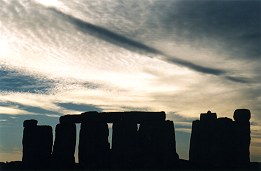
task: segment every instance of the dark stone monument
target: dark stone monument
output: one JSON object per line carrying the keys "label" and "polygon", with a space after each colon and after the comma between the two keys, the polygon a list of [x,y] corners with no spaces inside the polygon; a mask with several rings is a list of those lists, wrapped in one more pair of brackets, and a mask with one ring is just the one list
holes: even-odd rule
{"label": "dark stone monument", "polygon": [[[164,112],[86,112],[79,115],[66,115],[60,117],[60,124],[56,125],[55,140],[52,152],[52,128],[49,126],[41,126],[37,125],[37,120],[25,120],[23,124],[24,128],[23,141],[23,152],[22,165],[21,169],[32,170],[47,169],[55,169],[72,170],[76,169],[91,170],[99,170],[110,169],[121,170],[152,169],[223,169],[246,169],[251,168],[249,153],[250,139],[250,119],[251,115],[249,109],[237,109],[234,113],[234,121],[229,118],[217,118],[216,113],[209,112],[200,114],[200,120],[193,121],[190,143],[189,156],[189,162],[184,160],[180,160],[176,150],[174,123],[171,121],[166,121],[166,116]],[[81,123],[78,152],[79,164],[76,164],[74,156],[76,141],[76,127],[75,123]],[[108,141],[109,132],[107,123],[113,123],[112,150]]]}
{"label": "dark stone monument", "polygon": [[59,169],[73,169],[75,165],[75,160],[74,156],[76,141],[76,125],[72,123],[65,123],[56,125],[55,140],[53,149],[52,158],[53,167]]}
{"label": "dark stone monument", "polygon": [[139,160],[139,164],[141,169],[168,169],[173,168],[178,165],[177,164],[179,158],[176,152],[176,146],[174,128],[173,122],[169,121],[158,121],[160,122],[154,121],[156,122],[147,122],[141,123],[138,133],[139,137],[140,153]]}
{"label": "dark stone monument", "polygon": [[109,156],[110,146],[108,141],[108,137],[109,133],[108,126],[106,122],[100,120],[99,115],[99,113],[86,113],[85,112],[84,117],[86,117],[90,114],[90,118],[86,120],[81,123],[80,135],[79,146],[79,162],[80,166],[84,169],[108,169],[109,167]]}
{"label": "dark stone monument", "polygon": [[111,164],[112,169],[118,169],[116,170],[123,169],[129,169],[127,170],[133,169],[137,169],[138,146],[137,127],[137,123],[133,122],[129,122],[128,120],[123,120],[121,121],[115,122],[114,121],[113,126],[112,145]]}
{"label": "dark stone monument", "polygon": [[246,109],[239,109],[235,110],[234,114],[235,136],[235,157],[234,159],[236,164],[239,165],[248,165],[250,161],[250,154],[249,149],[251,137],[250,136],[251,131],[250,130],[250,124],[249,119],[250,121],[251,115],[250,110]]}
{"label": "dark stone monument", "polygon": [[215,152],[215,145],[214,147],[216,136],[215,131],[217,123],[217,117],[216,113],[212,113],[209,111],[206,113],[202,113],[200,116],[200,120],[193,121],[192,126],[191,138],[190,143],[189,158],[190,162],[195,163],[205,163],[208,165],[212,163],[214,159],[213,160],[213,155]]}
{"label": "dark stone monument", "polygon": [[234,168],[238,166],[247,166],[250,161],[249,157],[250,135],[250,125],[249,121],[250,117],[250,111],[247,109],[237,109],[234,114],[235,121],[229,118],[217,118],[215,113],[208,112],[200,115],[200,120],[193,121],[192,126],[192,131],[191,135],[190,144],[189,159],[192,164],[208,168]]}
{"label": "dark stone monument", "polygon": [[189,161],[193,163],[198,163],[200,160],[200,137],[199,139],[200,135],[200,121],[198,120],[196,120],[192,122],[192,126],[191,133],[190,141],[189,156]]}
{"label": "dark stone monument", "polygon": [[218,118],[217,120],[216,129],[214,133],[215,137],[215,142],[214,140],[212,146],[213,144],[214,149],[213,153],[210,155],[213,157],[212,164],[216,166],[217,167],[221,167],[225,166],[229,168],[233,166],[234,158],[234,149],[233,147],[235,142],[234,133],[234,124],[232,119],[228,118]]}
{"label": "dark stone monument", "polygon": [[38,126],[36,120],[26,120],[24,121],[23,142],[22,140],[23,146],[23,154],[22,161],[24,169],[48,169],[50,166],[53,141],[52,127],[50,126]]}
{"label": "dark stone monument", "polygon": [[61,116],[59,120],[60,122],[60,124],[70,124],[81,123],[82,121],[82,115],[63,115],[65,116]]}
{"label": "dark stone monument", "polygon": [[175,134],[174,125],[173,121],[167,121],[169,120],[165,121],[164,120],[164,124],[161,124],[159,128],[159,138],[158,138],[155,140],[158,145],[159,153],[160,157],[159,160],[160,168],[165,169],[172,169],[177,167],[178,165],[179,157],[177,153],[176,152],[176,147]]}

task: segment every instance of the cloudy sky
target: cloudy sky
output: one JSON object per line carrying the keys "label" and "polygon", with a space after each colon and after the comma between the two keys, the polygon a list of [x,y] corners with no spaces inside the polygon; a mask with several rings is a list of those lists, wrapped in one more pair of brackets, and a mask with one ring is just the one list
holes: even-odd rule
{"label": "cloudy sky", "polygon": [[22,122],[26,119],[37,119],[40,124],[47,124],[54,127],[58,122],[59,116],[66,114],[78,114],[84,111],[92,110],[103,111],[128,111],[132,110],[147,111],[166,111],[168,119],[175,120],[177,148],[180,158],[188,159],[188,150],[191,126],[191,122],[199,117],[199,114],[210,110],[217,113],[219,117],[233,117],[234,110],[238,108],[248,108],[252,111],[251,126],[251,161],[261,161],[261,43],[261,1],[228,0],[224,1],[194,0],[105,0],[101,1],[85,0],[64,1],[60,0],[0,0],[0,155],[0,161],[21,160]]}

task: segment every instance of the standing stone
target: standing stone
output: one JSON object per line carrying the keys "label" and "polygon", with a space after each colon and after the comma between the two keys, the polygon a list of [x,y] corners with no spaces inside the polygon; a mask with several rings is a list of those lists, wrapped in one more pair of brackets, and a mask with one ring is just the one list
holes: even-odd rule
{"label": "standing stone", "polygon": [[214,166],[222,168],[229,168],[233,165],[234,157],[234,148],[233,148],[235,141],[234,124],[232,119],[228,118],[218,118],[217,122],[217,126],[215,132],[216,136],[215,140],[212,145],[213,146],[215,150],[212,156],[214,159],[212,162]]}
{"label": "standing stone", "polygon": [[109,132],[107,123],[103,122],[95,121],[93,122],[86,122],[81,124],[80,134],[79,147],[79,162],[80,166],[84,169],[108,169],[109,161],[109,154],[110,146],[108,140],[108,138]]}
{"label": "standing stone", "polygon": [[199,147],[201,146],[200,131],[201,130],[200,127],[200,121],[198,120],[196,120],[192,122],[192,126],[190,142],[189,155],[189,161],[193,163],[199,163],[201,158],[200,153],[200,149]]}
{"label": "standing stone", "polygon": [[71,123],[72,124],[69,123],[65,124],[57,124],[56,126],[55,139],[52,156],[54,169],[55,168],[62,169],[72,169],[75,165],[75,159],[74,155],[76,142],[76,125]]}
{"label": "standing stone", "polygon": [[206,113],[202,113],[200,116],[200,120],[198,121],[194,121],[192,124],[192,132],[190,142],[190,144],[189,159],[191,163],[203,166],[203,167],[211,165],[215,159],[214,158],[214,154],[216,150],[215,142],[216,138],[216,133],[217,117],[216,113],[212,113],[209,111]]}
{"label": "standing stone", "polygon": [[164,169],[175,168],[178,166],[179,157],[176,151],[176,147],[175,134],[174,125],[173,121],[165,121],[164,124],[161,125],[158,136],[160,137],[158,138],[156,138],[156,143],[158,144],[158,148],[161,155],[160,159],[159,161],[161,165],[160,167]]}
{"label": "standing stone", "polygon": [[50,166],[53,141],[52,128],[51,126],[37,126],[37,121],[35,120],[27,120],[25,121],[24,121],[23,142],[23,158],[22,156],[23,167],[26,169],[48,169]]}
{"label": "standing stone", "polygon": [[191,135],[190,146],[189,159],[191,163],[201,166],[209,168],[209,167],[216,168],[232,168],[244,166],[248,165],[250,161],[249,156],[250,134],[250,125],[249,121],[251,116],[250,115],[250,111],[247,109],[237,109],[234,113],[234,120],[227,118],[218,118],[217,120],[216,114],[209,112],[205,114],[201,114],[200,121],[194,121],[192,125],[192,131]]}
{"label": "standing stone", "polygon": [[113,125],[112,146],[112,152],[111,157],[112,165],[112,169],[129,169],[127,170],[133,169],[137,169],[137,163],[138,149],[137,124],[134,122],[129,122],[127,119],[126,121],[122,121],[114,122]]}
{"label": "standing stone", "polygon": [[251,137],[250,136],[250,123],[249,121],[251,117],[250,110],[246,109],[238,109],[234,111],[234,116],[235,124],[234,122],[235,128],[235,152],[236,154],[234,159],[236,164],[239,165],[246,165],[250,163],[250,154],[249,149]]}
{"label": "standing stone", "polygon": [[174,168],[176,164],[177,166],[178,156],[176,152],[176,147],[174,127],[173,122],[169,121],[163,121],[159,122],[145,122],[141,124],[138,132],[139,132],[140,151],[140,165],[141,169],[165,169]]}

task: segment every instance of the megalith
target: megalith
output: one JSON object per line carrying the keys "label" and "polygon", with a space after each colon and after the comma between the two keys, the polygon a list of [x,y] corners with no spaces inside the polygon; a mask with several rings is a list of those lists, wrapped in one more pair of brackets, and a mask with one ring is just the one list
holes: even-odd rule
{"label": "megalith", "polygon": [[50,126],[38,126],[37,124],[37,120],[25,120],[23,126],[24,124],[23,137],[22,143],[23,145],[23,158],[22,156],[23,167],[26,169],[48,169],[50,166],[52,149],[53,141],[52,127]]}
{"label": "megalith", "polygon": [[[107,123],[102,120],[99,119],[99,113],[84,113],[86,120],[83,120],[81,124],[79,140],[79,153],[78,151],[79,162],[80,166],[84,169],[108,169],[109,165],[109,157],[110,145],[108,141],[108,138],[109,132]],[[90,117],[87,116],[90,114]]]}
{"label": "megalith", "polygon": [[127,120],[121,120],[123,121],[114,122],[113,125],[112,143],[111,160],[111,165],[112,169],[129,169],[127,170],[133,169],[137,169],[138,146],[137,127],[137,123],[135,122],[130,122]]}
{"label": "megalith", "polygon": [[176,152],[176,145],[175,138],[174,125],[172,121],[156,121],[152,122],[145,122],[140,124],[139,131],[138,130],[139,140],[140,155],[139,157],[140,161],[139,164],[142,170],[143,169],[167,169],[174,168],[177,164],[179,158],[177,153]]}
{"label": "megalith", "polygon": [[74,157],[76,141],[76,125],[72,123],[64,123],[62,124],[58,124],[56,125],[55,136],[55,140],[53,148],[52,159],[53,166],[54,168],[65,169],[72,169],[75,165],[75,157]]}
{"label": "megalith", "polygon": [[249,164],[250,160],[250,154],[249,150],[251,137],[250,136],[250,124],[249,119],[250,121],[251,115],[250,110],[246,109],[238,109],[234,112],[235,138],[235,151],[236,157],[234,158],[235,162],[239,165],[245,165]]}

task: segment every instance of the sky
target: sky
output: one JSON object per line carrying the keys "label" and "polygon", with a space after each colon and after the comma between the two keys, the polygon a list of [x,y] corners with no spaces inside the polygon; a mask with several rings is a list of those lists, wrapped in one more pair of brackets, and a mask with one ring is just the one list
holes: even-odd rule
{"label": "sky", "polygon": [[199,118],[200,113],[204,113],[210,110],[219,116],[233,118],[234,109],[246,108],[251,110],[251,161],[261,161],[261,48],[261,1],[245,0],[134,0],[104,0],[100,1],[86,0],[67,1],[63,0],[0,0],[0,155],[0,161],[22,160],[22,124],[25,119],[37,119],[40,125],[50,125],[54,128],[59,121],[59,117],[65,114],[78,114],[87,111],[165,111],[168,119],[173,120],[175,125],[177,149],[180,158],[188,159],[189,141],[192,121]]}

